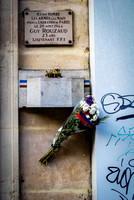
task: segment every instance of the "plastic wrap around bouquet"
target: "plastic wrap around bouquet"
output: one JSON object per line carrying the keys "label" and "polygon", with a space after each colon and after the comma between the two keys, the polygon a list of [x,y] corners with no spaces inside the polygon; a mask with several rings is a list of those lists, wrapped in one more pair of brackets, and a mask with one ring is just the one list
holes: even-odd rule
{"label": "plastic wrap around bouquet", "polygon": [[89,129],[90,128],[94,128],[100,123],[104,121],[107,117],[99,117],[99,111],[94,99],[92,96],[87,95],[84,99],[80,101],[80,102],[73,110],[71,114],[63,125],[58,131],[55,136],[52,143],[51,148],[39,161],[43,164],[47,164],[47,162],[52,155],[56,150],[60,148],[61,143],[69,137],[75,134],[77,134],[85,131]]}

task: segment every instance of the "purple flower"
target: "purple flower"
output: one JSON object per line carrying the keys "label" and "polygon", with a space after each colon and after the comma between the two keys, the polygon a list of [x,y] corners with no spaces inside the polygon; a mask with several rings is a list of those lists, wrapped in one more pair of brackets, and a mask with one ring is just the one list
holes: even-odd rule
{"label": "purple flower", "polygon": [[89,99],[87,96],[87,102],[90,106],[93,102],[92,97],[90,95]]}

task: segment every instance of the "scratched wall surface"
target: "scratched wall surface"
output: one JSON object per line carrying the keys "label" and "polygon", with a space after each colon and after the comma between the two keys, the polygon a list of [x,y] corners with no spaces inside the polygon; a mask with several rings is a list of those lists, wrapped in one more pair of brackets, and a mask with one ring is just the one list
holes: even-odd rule
{"label": "scratched wall surface", "polygon": [[90,170],[90,156],[89,158],[91,136],[88,132],[76,135],[63,142],[60,151],[54,155],[47,165],[40,165],[39,160],[51,147],[52,141],[56,133],[56,132],[70,114],[72,110],[72,108],[33,108],[28,109],[20,109],[20,117],[19,115],[20,123],[20,199],[25,200],[71,200],[71,199],[75,200],[79,199],[84,200],[90,200],[91,195]]}
{"label": "scratched wall surface", "polygon": [[94,0],[94,15],[95,59],[95,96],[103,114],[110,116],[105,122],[96,128],[96,155],[97,177],[97,200],[111,200],[115,199],[130,200],[134,200],[134,86],[134,43],[134,1],[128,0],[100,0],[102,1]]}

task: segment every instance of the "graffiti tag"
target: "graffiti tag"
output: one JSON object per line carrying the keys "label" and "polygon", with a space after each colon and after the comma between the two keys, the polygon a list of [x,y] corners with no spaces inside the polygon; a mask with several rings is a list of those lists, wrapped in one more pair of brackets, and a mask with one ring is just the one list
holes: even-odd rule
{"label": "graffiti tag", "polygon": [[[134,109],[134,95],[124,95],[122,96],[117,93],[109,93],[105,94],[101,99],[101,102],[103,110],[108,114],[114,114],[122,110],[124,110],[128,108]],[[115,120],[119,121],[117,120],[123,120],[131,118],[134,118],[134,114],[132,112],[132,114],[119,117]]]}
{"label": "graffiti tag", "polygon": [[[111,183],[115,183],[121,187],[121,188],[125,189],[125,193],[127,196],[128,192],[129,186],[131,181],[132,183],[132,179],[134,176],[133,177],[134,173],[133,171],[134,165],[134,159],[132,159],[128,161],[128,168],[127,166],[125,170],[120,169],[119,167],[113,166],[109,166],[108,168],[109,172],[106,177],[106,180]],[[123,165],[123,158],[121,162],[121,168]]]}

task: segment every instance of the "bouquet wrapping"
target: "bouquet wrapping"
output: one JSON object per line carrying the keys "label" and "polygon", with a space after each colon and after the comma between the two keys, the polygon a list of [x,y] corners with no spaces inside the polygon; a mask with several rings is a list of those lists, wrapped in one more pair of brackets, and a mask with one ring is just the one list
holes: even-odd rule
{"label": "bouquet wrapping", "polygon": [[41,164],[47,164],[48,159],[49,159],[56,150],[60,148],[61,143],[69,137],[75,134],[82,132],[91,128],[95,128],[100,122],[104,122],[102,121],[107,117],[99,117],[99,111],[97,106],[93,97],[89,95],[86,95],[83,100],[81,100],[79,104],[74,108],[71,114],[63,125],[58,131],[56,134],[56,135],[53,140],[53,142],[49,151],[39,160]]}

